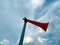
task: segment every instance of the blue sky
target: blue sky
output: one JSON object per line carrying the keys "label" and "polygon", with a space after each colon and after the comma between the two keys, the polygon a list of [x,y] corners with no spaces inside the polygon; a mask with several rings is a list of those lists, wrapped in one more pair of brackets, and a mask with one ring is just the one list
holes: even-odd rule
{"label": "blue sky", "polygon": [[41,22],[49,22],[49,26],[46,32],[45,32],[40,28],[31,24],[27,23],[26,31],[24,40],[24,44],[22,45],[60,45],[60,0],[0,0],[0,45],[18,45],[18,44],[20,37],[23,26],[24,23],[22,19],[23,17],[27,17],[28,19],[35,20]]}

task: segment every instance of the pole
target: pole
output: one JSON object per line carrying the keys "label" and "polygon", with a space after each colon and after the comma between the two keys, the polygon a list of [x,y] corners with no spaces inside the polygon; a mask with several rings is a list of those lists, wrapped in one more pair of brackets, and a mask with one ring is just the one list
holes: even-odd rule
{"label": "pole", "polygon": [[[24,24],[21,36],[19,43],[19,45],[23,45],[23,42],[25,33],[26,25],[27,21],[25,20],[24,19]],[[25,17],[25,19],[26,19],[26,18]]]}

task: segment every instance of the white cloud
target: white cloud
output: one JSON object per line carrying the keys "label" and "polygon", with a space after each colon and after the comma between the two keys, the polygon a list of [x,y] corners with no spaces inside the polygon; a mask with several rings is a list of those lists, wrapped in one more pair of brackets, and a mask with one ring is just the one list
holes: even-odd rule
{"label": "white cloud", "polygon": [[29,43],[34,39],[32,37],[28,36],[24,38],[24,42],[22,43]]}
{"label": "white cloud", "polygon": [[[27,43],[25,44],[27,44],[33,41],[33,38],[30,36],[25,36],[24,39],[23,44]],[[20,37],[15,44],[16,45],[18,45],[20,40]]]}
{"label": "white cloud", "polygon": [[48,40],[40,37],[37,37],[37,40],[42,43],[46,41]]}
{"label": "white cloud", "polygon": [[40,6],[46,1],[44,0],[31,0],[31,4],[33,8],[35,8],[40,5]]}
{"label": "white cloud", "polygon": [[3,45],[9,45],[9,40],[5,39],[4,38],[1,42],[0,40],[0,44]]}
{"label": "white cloud", "polygon": [[25,6],[33,11],[35,10],[33,9],[36,9],[39,5],[42,6],[44,4],[45,0],[29,0],[25,5]]}

